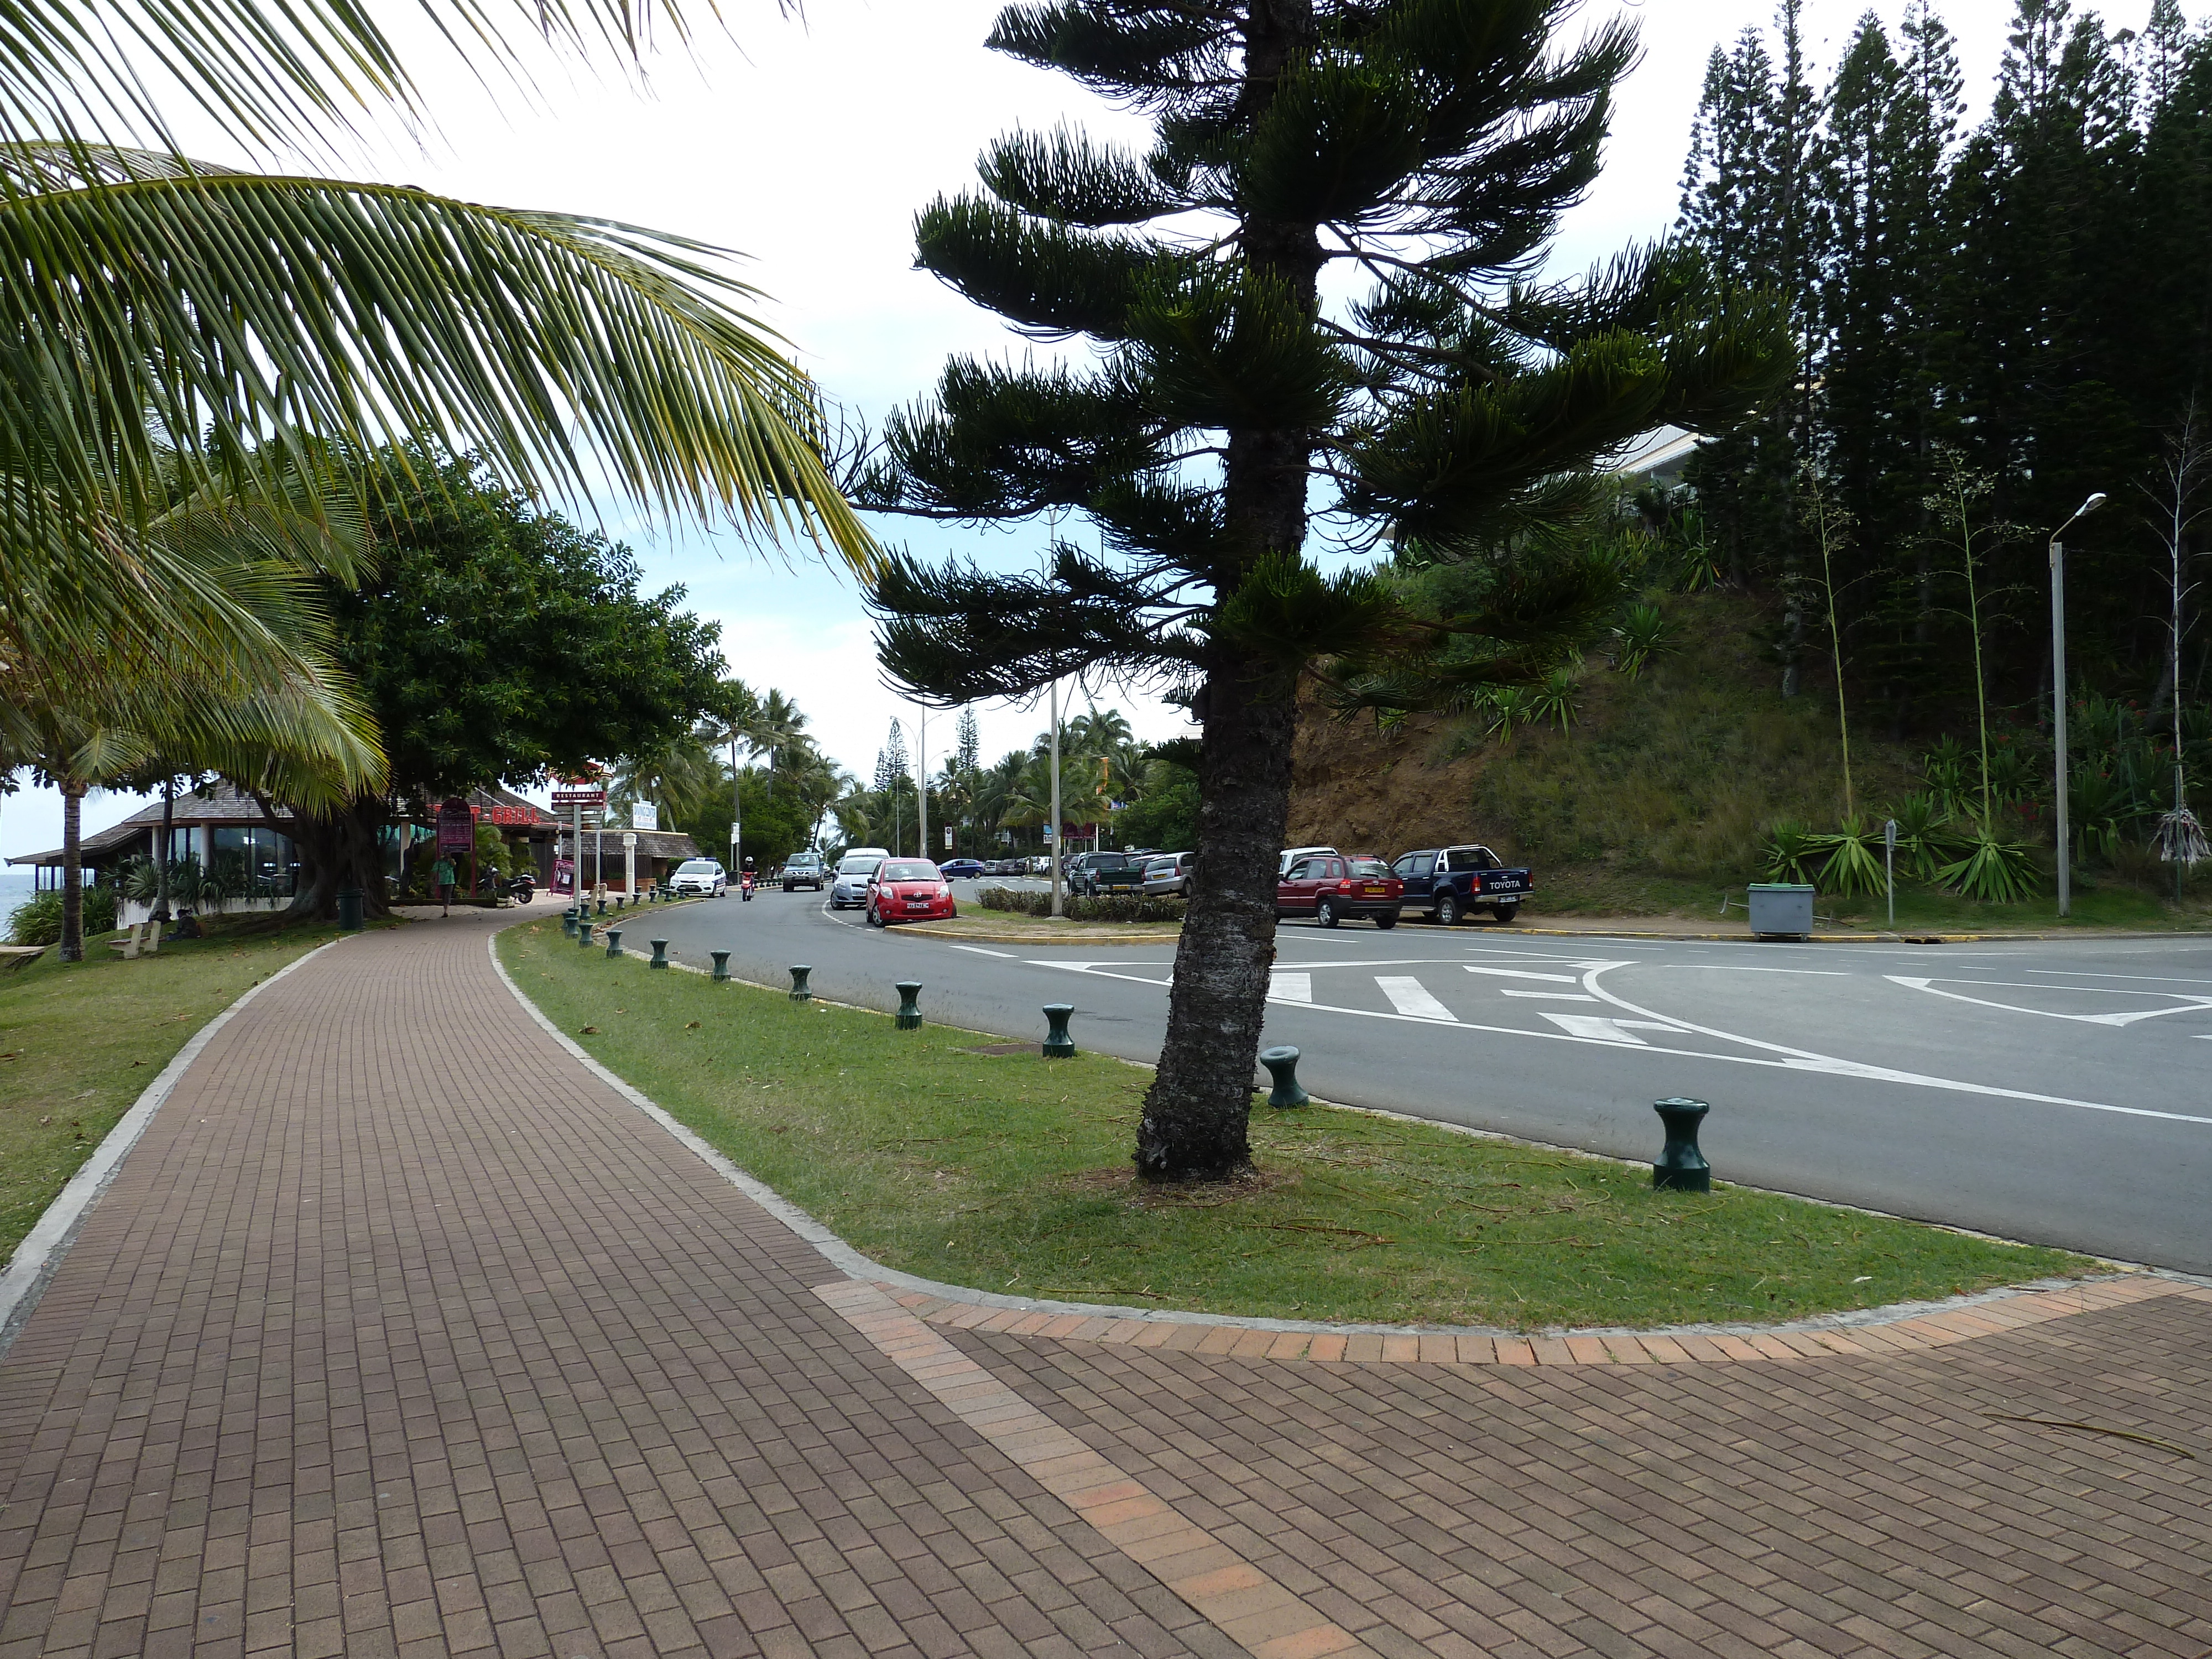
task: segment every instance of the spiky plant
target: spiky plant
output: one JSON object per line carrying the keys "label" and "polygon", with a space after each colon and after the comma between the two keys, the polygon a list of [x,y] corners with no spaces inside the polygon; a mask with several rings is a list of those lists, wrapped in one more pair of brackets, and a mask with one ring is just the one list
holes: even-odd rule
{"label": "spiky plant", "polygon": [[[1595,463],[1657,420],[1702,426],[1731,417],[1787,374],[1788,342],[1773,307],[1703,292],[1698,268],[1667,249],[1628,255],[1584,283],[1534,287],[1520,279],[1597,170],[1612,85],[1635,57],[1632,26],[1607,21],[1580,37],[1573,0],[1032,0],[1001,12],[990,46],[1028,64],[1063,73],[1151,120],[1152,147],[1133,151],[1070,129],[1011,134],[986,150],[981,193],[933,202],[917,222],[921,264],[1033,339],[1083,339],[1087,348],[1055,364],[955,360],[931,398],[888,423],[885,452],[862,483],[864,504],[947,520],[1028,521],[1065,511],[1088,516],[1100,543],[1055,544],[1037,574],[896,561],[874,588],[884,665],[917,696],[946,704],[1031,693],[1068,674],[1153,678],[1179,686],[1202,722],[1198,876],[1178,949],[1165,1039],[1137,1129],[1136,1165],[1147,1178],[1225,1176],[1249,1164],[1247,1120],[1274,937],[1274,866],[1285,833],[1300,676],[1333,658],[1353,704],[1383,712],[1463,698],[1468,686],[1538,681],[1595,623],[1583,605],[1589,574],[1564,565],[1519,580],[1509,553],[1591,513]],[[1501,582],[1462,615],[1417,617],[1372,573],[1327,574],[1305,556],[1313,507],[1355,543],[1389,532],[1433,562],[1488,562]],[[1374,283],[1355,304],[1323,303],[1329,271]],[[1421,671],[1437,647],[1469,646],[1442,679]]]}

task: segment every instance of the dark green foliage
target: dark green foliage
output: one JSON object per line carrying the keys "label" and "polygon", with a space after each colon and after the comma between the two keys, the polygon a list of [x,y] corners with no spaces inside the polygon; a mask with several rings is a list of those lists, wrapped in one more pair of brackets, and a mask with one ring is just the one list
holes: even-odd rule
{"label": "dark green foliage", "polygon": [[[1182,921],[1188,908],[1184,899],[1161,896],[1097,895],[1065,897],[1063,906],[1064,915],[1076,921],[1151,922]],[[1036,917],[1050,915],[1049,892],[986,886],[978,892],[982,908]]]}
{"label": "dark green foliage", "polygon": [[637,566],[627,550],[488,483],[466,462],[447,462],[408,482],[388,466],[376,471],[372,522],[378,574],[357,591],[334,589],[330,596],[341,659],[378,720],[395,793],[430,795],[484,783],[526,784],[610,757],[646,751],[711,708],[719,680],[719,627],[680,609],[683,589],[641,594]]}
{"label": "dark green foliage", "polygon": [[[10,912],[8,927],[9,942],[17,945],[53,945],[62,938],[64,893],[58,889],[49,889],[38,893]],[[82,933],[87,939],[112,930],[116,927],[116,892],[111,885],[97,884],[83,888]]]}

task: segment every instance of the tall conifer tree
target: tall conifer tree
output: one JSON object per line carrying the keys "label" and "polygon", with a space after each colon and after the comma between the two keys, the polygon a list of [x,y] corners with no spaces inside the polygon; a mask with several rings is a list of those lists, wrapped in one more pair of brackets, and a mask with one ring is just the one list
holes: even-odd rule
{"label": "tall conifer tree", "polygon": [[[918,695],[948,702],[1025,694],[1085,671],[1171,678],[1202,720],[1198,873],[1177,954],[1166,1038],[1137,1131],[1136,1166],[1148,1178],[1220,1177],[1249,1164],[1247,1120],[1273,945],[1276,858],[1285,834],[1299,676],[1317,659],[1406,652],[1452,633],[1482,635],[1500,661],[1545,638],[1574,596],[1497,556],[1587,507],[1582,469],[1656,422],[1718,420],[1768,389],[1787,348],[1768,311],[1747,303],[1737,317],[1691,290],[1687,263],[1663,252],[1625,258],[1582,285],[1516,285],[1598,167],[1611,87],[1635,52],[1630,27],[1616,21],[1565,45],[1572,0],[1036,0],[1002,11],[989,44],[1147,116],[1154,143],[1137,154],[1070,130],[1013,133],[986,151],[981,194],[937,201],[918,220],[921,263],[1034,339],[1083,338],[1091,349],[1062,365],[952,362],[932,398],[894,418],[862,498],[877,507],[956,520],[1026,520],[1070,508],[1098,525],[1103,551],[1057,546],[1042,576],[896,561],[876,589],[883,661]],[[1484,613],[1411,623],[1387,585],[1362,571],[1326,575],[1304,552],[1316,507],[1352,537],[1391,533],[1429,560],[1492,560]],[[1322,273],[1334,265],[1374,285],[1358,305],[1324,307]]]}

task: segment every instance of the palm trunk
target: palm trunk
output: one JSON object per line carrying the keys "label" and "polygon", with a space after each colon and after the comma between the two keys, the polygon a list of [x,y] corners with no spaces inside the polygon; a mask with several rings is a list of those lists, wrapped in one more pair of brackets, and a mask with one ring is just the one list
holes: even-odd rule
{"label": "palm trunk", "polygon": [[[1182,933],[1159,1067],[1144,1101],[1134,1158],[1139,1176],[1158,1180],[1220,1179],[1249,1169],[1249,1117],[1274,946],[1276,870],[1288,818],[1291,742],[1297,720],[1295,674],[1220,640],[1207,653],[1200,755],[1198,866]],[[1231,429],[1224,464],[1223,556],[1212,583],[1225,598],[1263,556],[1302,551],[1312,437],[1304,429]],[[1255,110],[1272,100],[1278,76],[1310,50],[1316,29],[1311,0],[1252,0],[1245,33],[1245,104]],[[1243,245],[1253,270],[1285,283],[1316,310],[1319,240],[1314,225],[1248,219]]]}
{"label": "palm trunk", "polygon": [[170,857],[173,837],[174,779],[163,781],[163,813],[160,847],[155,861],[156,899],[152,919],[158,924],[165,925],[171,920],[169,872]]}
{"label": "palm trunk", "polygon": [[337,917],[337,892],[349,885],[362,889],[365,915],[374,918],[388,913],[381,855],[377,836],[386,811],[381,797],[362,795],[331,814],[299,814],[289,821],[270,820],[272,825],[291,837],[301,859],[301,875],[287,916],[292,919],[331,921]]}
{"label": "palm trunk", "polygon": [[62,926],[58,957],[64,963],[76,963],[83,960],[82,902],[81,848],[81,805],[88,786],[74,781],[64,781],[60,786],[63,799]]}

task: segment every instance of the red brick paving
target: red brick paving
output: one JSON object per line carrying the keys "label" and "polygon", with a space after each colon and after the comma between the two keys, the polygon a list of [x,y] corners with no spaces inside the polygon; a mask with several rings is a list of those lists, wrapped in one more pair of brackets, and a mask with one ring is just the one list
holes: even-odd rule
{"label": "red brick paving", "polygon": [[[2212,1296],[2184,1291],[1908,1351],[1713,1363],[1537,1363],[1534,1345],[1496,1344],[1493,1364],[1435,1363],[1431,1343],[1386,1362],[1329,1338],[1291,1359],[931,1325],[848,1279],[578,1066],[512,1001],[483,954],[489,919],[477,914],[348,941],[267,990],[211,1042],[122,1167],[0,1371],[0,1659],[30,1654],[1170,1654],[1341,1650],[1392,1655],[2212,1655]],[[1990,1412],[2094,1423],[2162,1437],[2199,1454],[2000,1419]],[[1179,1552],[1153,1573],[1145,1538]]]}

